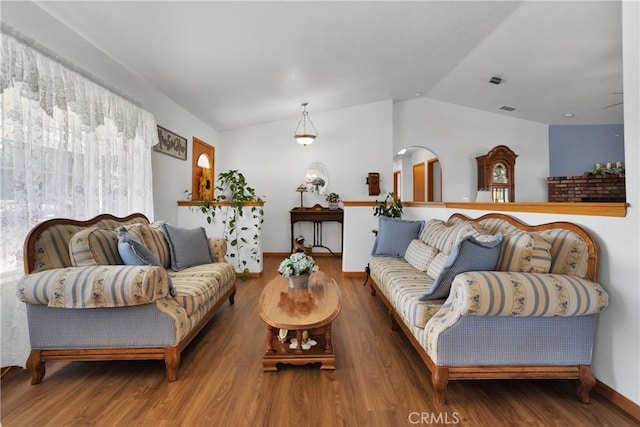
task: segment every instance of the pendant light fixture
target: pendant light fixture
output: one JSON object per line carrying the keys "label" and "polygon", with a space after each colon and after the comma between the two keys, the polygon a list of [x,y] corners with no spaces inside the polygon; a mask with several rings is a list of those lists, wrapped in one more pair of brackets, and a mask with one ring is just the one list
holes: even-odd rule
{"label": "pendant light fixture", "polygon": [[[318,134],[318,133],[313,124],[306,109],[308,103],[306,102],[301,104],[303,108],[302,114],[295,131],[294,136],[295,140],[301,145],[305,146],[310,145],[314,141]],[[307,130],[307,120],[310,126]]]}

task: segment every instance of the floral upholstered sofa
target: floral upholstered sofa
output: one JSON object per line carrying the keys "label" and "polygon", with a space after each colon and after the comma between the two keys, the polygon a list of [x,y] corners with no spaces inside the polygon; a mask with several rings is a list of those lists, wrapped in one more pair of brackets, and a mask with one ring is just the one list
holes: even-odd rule
{"label": "floral upholstered sofa", "polygon": [[45,374],[45,361],[50,360],[160,359],[165,361],[167,380],[176,381],[181,352],[214,315],[216,311],[227,299],[233,305],[236,288],[236,274],[233,265],[225,261],[226,241],[220,238],[207,238],[204,229],[185,230],[158,222],[151,224],[143,214],[134,214],[124,218],[104,214],[87,221],[56,219],[46,221],[33,228],[27,236],[24,248],[25,276],[18,282],[18,297],[26,303],[31,349],[27,364],[32,376],[32,385],[41,382]]}
{"label": "floral upholstered sofa", "polygon": [[578,380],[577,395],[586,404],[595,381],[590,365],[597,315],[608,306],[608,295],[597,282],[599,253],[597,242],[582,228],[572,223],[558,222],[529,226],[510,216],[492,213],[473,220],[461,214],[454,214],[445,222],[440,220],[381,222],[370,266],[372,295],[378,295],[389,311],[394,329],[400,327],[431,372],[435,403],[444,404],[448,379],[529,378],[569,378]]}

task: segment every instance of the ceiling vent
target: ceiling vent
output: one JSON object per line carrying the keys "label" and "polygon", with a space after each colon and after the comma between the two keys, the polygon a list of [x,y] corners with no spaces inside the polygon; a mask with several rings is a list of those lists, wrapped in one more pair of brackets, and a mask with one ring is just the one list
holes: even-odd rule
{"label": "ceiling vent", "polygon": [[509,106],[502,106],[498,109],[510,112],[518,110],[517,109],[517,108]]}

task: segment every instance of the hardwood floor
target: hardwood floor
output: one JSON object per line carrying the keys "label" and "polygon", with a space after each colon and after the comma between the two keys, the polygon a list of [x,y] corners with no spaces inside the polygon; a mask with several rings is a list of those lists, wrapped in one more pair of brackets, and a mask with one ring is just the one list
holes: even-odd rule
{"label": "hardwood floor", "polygon": [[575,398],[573,382],[556,380],[450,381],[447,393],[448,405],[436,407],[432,404],[430,374],[401,332],[392,331],[382,305],[362,284],[362,278],[342,278],[339,258],[316,257],[321,269],[335,278],[343,292],[343,310],[333,324],[337,370],[321,371],[315,366],[282,366],[279,372],[263,372],[261,360],[265,345],[265,326],[257,313],[257,302],[262,288],[276,273],[280,257],[266,257],[263,277],[239,282],[234,306],[225,304],[210,323],[183,353],[178,380],[172,383],[166,382],[164,364],[160,361],[48,362],[46,376],[41,384],[32,386],[26,370],[13,369],[1,379],[1,422],[3,426],[93,426],[132,425],[175,426],[409,426],[413,425],[514,426],[618,426],[638,425],[634,420],[596,393],[592,393],[592,404],[584,405]]}

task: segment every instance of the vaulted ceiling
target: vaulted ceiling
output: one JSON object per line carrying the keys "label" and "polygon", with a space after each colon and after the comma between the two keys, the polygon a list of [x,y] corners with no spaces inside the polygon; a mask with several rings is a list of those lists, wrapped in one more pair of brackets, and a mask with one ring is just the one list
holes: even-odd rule
{"label": "vaulted ceiling", "polygon": [[[514,1],[314,2],[39,2],[38,5],[105,53],[219,131],[299,116],[301,102],[308,102],[311,114],[387,99],[398,101],[425,97],[547,124],[623,124],[621,6],[619,1],[519,2]],[[503,79],[499,86],[488,82],[493,75]],[[500,110],[501,106],[515,107],[515,111]]]}

